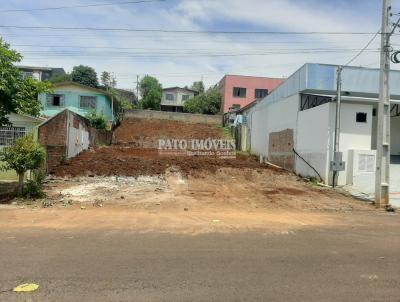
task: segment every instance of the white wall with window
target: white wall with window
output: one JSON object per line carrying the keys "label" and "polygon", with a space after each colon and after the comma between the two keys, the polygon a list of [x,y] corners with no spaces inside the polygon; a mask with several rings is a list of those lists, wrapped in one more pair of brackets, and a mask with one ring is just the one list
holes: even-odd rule
{"label": "white wall with window", "polygon": [[161,105],[170,106],[183,106],[186,101],[195,96],[195,92],[187,89],[176,87],[178,88],[167,89],[163,91],[162,99],[161,101]]}

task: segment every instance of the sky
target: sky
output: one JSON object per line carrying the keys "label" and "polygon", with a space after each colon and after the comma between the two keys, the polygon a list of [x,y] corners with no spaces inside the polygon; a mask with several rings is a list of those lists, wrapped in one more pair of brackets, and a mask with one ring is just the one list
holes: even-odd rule
{"label": "sky", "polygon": [[[152,75],[159,79],[163,87],[192,85],[193,81],[203,80],[206,86],[214,85],[226,74],[235,74],[272,77],[288,77],[305,63],[345,64],[361,50],[380,28],[382,0],[170,0],[123,4],[115,4],[124,0],[0,0],[0,36],[24,56],[23,65],[55,67],[62,67],[69,73],[74,65],[90,65],[99,73],[107,71],[115,74],[119,88],[135,89],[137,76]],[[367,49],[351,65],[375,68],[379,66],[379,34]],[[34,9],[66,6],[100,4],[116,3],[112,5],[51,10],[38,10]],[[66,30],[58,28],[94,28],[156,30],[152,31],[90,30],[85,29]],[[400,49],[400,31],[392,39],[394,48]],[[392,0],[393,13],[400,13],[400,0]],[[310,32],[351,33],[362,32],[365,34],[310,34]],[[273,34],[264,32],[306,32],[309,34]],[[35,28],[14,28],[5,26],[50,27],[54,29]],[[399,70],[400,65],[391,67]],[[171,32],[167,31],[190,31],[186,32]],[[29,9],[31,11],[14,11]]]}

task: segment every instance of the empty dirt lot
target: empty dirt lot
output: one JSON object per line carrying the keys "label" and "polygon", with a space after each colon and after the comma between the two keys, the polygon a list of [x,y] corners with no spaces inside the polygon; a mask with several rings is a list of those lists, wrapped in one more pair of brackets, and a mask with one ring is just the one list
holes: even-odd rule
{"label": "empty dirt lot", "polygon": [[[399,301],[399,215],[376,209],[371,204],[352,198],[337,191],[308,182],[291,173],[260,164],[256,158],[239,154],[234,160],[213,157],[161,156],[153,146],[159,138],[175,138],[224,137],[223,130],[214,126],[148,121],[131,121],[115,131],[118,144],[86,151],[55,169],[45,183],[46,199],[32,201],[16,200],[13,204],[2,205],[0,211],[0,284],[0,301],[291,301]],[[33,281],[41,286],[35,293],[18,294],[10,291],[15,285]],[[139,136],[134,134],[137,129],[144,132]]]}

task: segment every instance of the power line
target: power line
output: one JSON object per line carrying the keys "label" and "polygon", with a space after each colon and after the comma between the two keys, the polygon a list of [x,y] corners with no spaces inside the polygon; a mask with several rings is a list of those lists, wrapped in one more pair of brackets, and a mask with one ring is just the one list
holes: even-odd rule
{"label": "power line", "polygon": [[380,30],[377,31],[377,32],[372,38],[366,45],[365,47],[361,49],[359,53],[358,53],[346,64],[343,66],[347,66],[349,65],[359,57],[372,43],[378,35],[380,32]]}
{"label": "power line", "polygon": [[[151,50],[160,51],[221,51],[225,51],[225,48],[163,48],[148,48],[126,47],[104,46],[82,46],[60,45],[46,45],[24,44],[13,44],[14,47],[23,47],[46,48],[65,48],[88,49],[99,49],[122,50],[140,50],[153,51]],[[256,49],[252,48],[251,51],[317,51],[359,51],[359,48],[337,48],[331,47],[327,48],[320,47],[322,48],[264,48]],[[251,50],[248,48],[244,48],[240,49],[232,49],[232,51],[247,50]],[[61,49],[57,51],[62,51]]]}
{"label": "power line", "polygon": [[106,3],[102,3],[83,5],[68,6],[52,7],[41,8],[25,9],[23,9],[1,10],[0,13],[4,13],[23,12],[41,11],[56,10],[68,9],[79,8],[85,8],[98,7],[107,6],[120,5],[137,4],[141,3],[158,2],[163,2],[167,0],[141,0],[139,1],[126,1],[122,2]]}
{"label": "power line", "polygon": [[51,30],[60,30],[97,31],[115,31],[138,32],[146,32],[175,33],[179,33],[202,34],[256,34],[287,35],[369,35],[374,33],[368,32],[322,32],[316,31],[312,32],[280,31],[222,31],[200,30],[178,30],[156,29],[143,29],[121,28],[111,28],[89,27],[66,27],[44,26],[30,26],[8,25],[0,25],[0,28],[28,29]]}

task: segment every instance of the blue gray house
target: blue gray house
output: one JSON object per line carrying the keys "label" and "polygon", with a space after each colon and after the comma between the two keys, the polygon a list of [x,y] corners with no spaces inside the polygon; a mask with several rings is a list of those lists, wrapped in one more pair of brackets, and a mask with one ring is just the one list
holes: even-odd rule
{"label": "blue gray house", "polygon": [[99,114],[103,115],[111,124],[114,120],[113,115],[113,103],[112,96],[107,92],[103,90],[87,86],[73,82],[64,82],[60,83],[54,84],[53,89],[54,92],[50,94],[44,94],[38,95],[43,107],[41,115],[48,117],[52,117],[67,108],[72,111],[82,116],[84,116],[91,111],[94,110]]}

